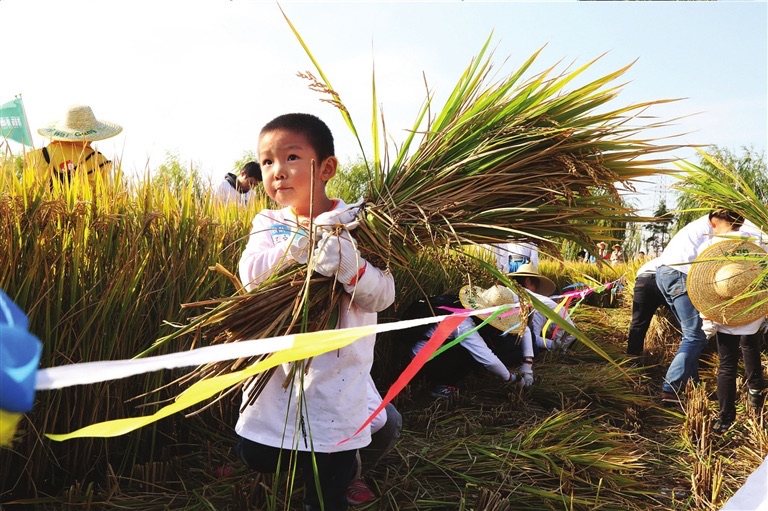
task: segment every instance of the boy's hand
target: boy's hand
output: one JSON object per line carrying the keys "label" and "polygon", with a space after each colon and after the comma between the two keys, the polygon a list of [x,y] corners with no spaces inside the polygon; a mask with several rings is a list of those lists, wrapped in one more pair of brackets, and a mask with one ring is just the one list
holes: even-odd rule
{"label": "boy's hand", "polygon": [[296,233],[293,238],[292,242],[289,246],[288,251],[290,257],[300,264],[306,264],[309,256],[309,238],[301,233]]}
{"label": "boy's hand", "polygon": [[354,240],[345,230],[338,235],[326,233],[319,242],[314,254],[314,270],[325,276],[335,276],[340,283],[353,286],[364,271],[366,263],[361,257]]}
{"label": "boy's hand", "polygon": [[356,219],[359,212],[359,207],[363,200],[349,206],[345,209],[340,211],[334,210],[322,213],[316,217],[313,223],[315,227],[316,235],[318,239],[324,234],[332,231],[337,227],[343,227],[347,230],[352,230],[357,227],[359,223]]}

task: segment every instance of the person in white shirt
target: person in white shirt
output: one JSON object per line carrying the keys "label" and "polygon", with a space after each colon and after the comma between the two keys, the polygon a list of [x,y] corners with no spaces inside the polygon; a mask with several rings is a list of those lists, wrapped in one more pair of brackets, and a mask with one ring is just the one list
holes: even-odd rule
{"label": "person in white shirt", "polygon": [[507,242],[494,245],[496,258],[497,268],[501,273],[507,273],[515,271],[523,264],[530,263],[538,268],[539,258],[538,248],[533,244],[529,242]]}
{"label": "person in white shirt", "polygon": [[657,285],[681,327],[682,333],[682,341],[661,385],[661,403],[679,404],[680,400],[679,395],[688,380],[698,381],[699,356],[708,342],[702,328],[702,320],[698,311],[692,303],[688,294],[686,282],[691,263],[696,259],[701,245],[712,236],[724,233],[741,226],[744,219],[730,210],[718,209],[686,225],[672,238],[659,257],[656,275]]}
{"label": "person in white shirt", "polygon": [[[481,366],[505,382],[513,383],[519,381],[526,387],[533,385],[533,372],[532,367],[534,352],[530,331],[527,327],[522,333],[507,330],[516,326],[520,320],[519,312],[495,320],[478,330],[471,332],[484,318],[467,317],[446,339],[445,344],[463,335],[468,335],[460,343],[427,362],[422,369],[433,397],[447,399],[458,395],[457,385],[476,367]],[[518,303],[517,296],[505,286],[494,286],[486,290],[465,286],[458,295],[451,294],[441,295],[415,301],[403,314],[403,319],[413,319],[451,313],[441,307],[452,309],[481,309],[498,305]],[[412,358],[426,345],[438,325],[427,325],[402,332],[403,338],[410,347]],[[473,306],[464,299],[470,292],[479,297],[471,304],[481,303],[485,306]],[[519,364],[519,370],[510,369]]]}
{"label": "person in white shirt", "polygon": [[768,289],[763,288],[762,296],[749,296],[739,299],[762,274],[759,258],[768,259],[768,245],[749,242],[750,231],[733,231],[707,241],[701,247],[700,254],[692,266],[688,280],[691,299],[703,317],[702,328],[708,338],[715,336],[718,351],[717,392],[719,407],[719,418],[713,425],[713,432],[720,434],[728,430],[736,419],[737,376],[739,359],[743,358],[746,382],[748,389],[748,405],[758,411],[763,405],[765,384],[761,359],[761,340],[760,331],[767,329],[766,318],[768,303],[759,304],[768,296]]}
{"label": "person in white shirt", "polygon": [[251,161],[245,164],[237,175],[233,173],[228,173],[220,184],[215,194],[215,200],[224,203],[232,201],[244,206],[247,206],[250,201],[255,195],[254,191],[262,180],[261,168],[259,164]]}

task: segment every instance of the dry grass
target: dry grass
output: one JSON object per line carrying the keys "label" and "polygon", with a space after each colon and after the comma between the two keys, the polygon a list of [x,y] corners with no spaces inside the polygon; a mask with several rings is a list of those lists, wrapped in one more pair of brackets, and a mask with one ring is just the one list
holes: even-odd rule
{"label": "dry grass", "polygon": [[[416,381],[395,400],[404,417],[405,430],[399,444],[368,476],[381,498],[361,510],[437,510],[592,509],[639,510],[651,507],[675,510],[717,510],[762,461],[768,451],[768,437],[761,418],[739,406],[739,424],[721,438],[708,432],[717,404],[711,397],[715,376],[711,366],[702,371],[703,386],[688,389],[686,411],[658,407],[655,398],[664,367],[658,366],[628,368],[630,380],[590,351],[577,346],[567,353],[549,353],[536,363],[536,385],[528,392],[498,385],[481,372],[471,375],[458,399],[446,403],[429,398]],[[278,509],[299,509],[301,491],[289,503],[282,502],[281,484],[245,470],[232,454],[233,437],[225,423],[210,423],[204,414],[183,424],[188,427],[186,442],[165,447],[156,462],[134,464],[120,471],[113,467],[88,485],[76,484],[50,497],[19,508],[52,509],[215,509],[219,510],[266,509],[272,500]],[[585,305],[576,314],[577,325],[620,359],[629,317],[627,306],[608,309]],[[221,478],[215,471],[224,465],[235,469]]]}

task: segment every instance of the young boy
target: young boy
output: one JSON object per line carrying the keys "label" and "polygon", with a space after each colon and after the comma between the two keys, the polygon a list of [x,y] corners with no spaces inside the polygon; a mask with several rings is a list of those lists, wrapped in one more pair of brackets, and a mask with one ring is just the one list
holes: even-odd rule
{"label": "young boy", "polygon": [[[362,259],[349,232],[323,234],[313,254],[305,253],[306,237],[296,234],[309,225],[310,213],[316,217],[317,223],[346,224],[354,220],[357,212],[342,201],[327,197],[325,185],[336,173],[338,163],[334,153],[333,137],[328,127],[316,116],[297,113],[279,116],[264,126],[260,133],[258,150],[266,194],[285,208],[278,210],[263,210],[254,219],[250,236],[239,264],[241,280],[248,291],[282,267],[286,261],[303,263],[310,257],[310,266],[323,275],[336,277],[346,291],[339,308],[338,329],[377,323],[377,314],[394,302],[394,281],[390,273],[376,267]],[[235,429],[240,438],[236,449],[246,465],[259,472],[275,472],[280,455],[280,469],[288,470],[290,458],[296,459],[303,472],[306,510],[321,510],[320,492],[325,511],[347,510],[345,492],[356,471],[355,451],[371,442],[370,429],[352,436],[368,416],[368,380],[373,358],[375,336],[367,336],[341,349],[314,357],[305,374],[296,374],[285,390],[282,385],[290,373],[291,363],[279,366],[256,401],[241,413]],[[315,483],[313,457],[320,484]],[[345,444],[338,445],[341,440],[352,437]]]}
{"label": "young boy", "polygon": [[231,201],[235,201],[242,205],[247,205],[254,195],[254,190],[262,180],[262,175],[260,167],[258,163],[252,161],[245,164],[242,168],[239,174],[227,173],[224,179],[217,189],[215,196],[217,200],[223,203]]}

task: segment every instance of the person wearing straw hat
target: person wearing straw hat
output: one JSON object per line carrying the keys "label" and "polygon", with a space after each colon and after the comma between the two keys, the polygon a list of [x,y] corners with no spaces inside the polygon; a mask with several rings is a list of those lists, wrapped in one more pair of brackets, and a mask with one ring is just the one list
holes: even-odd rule
{"label": "person wearing straw hat", "polygon": [[613,249],[610,254],[610,261],[612,266],[615,266],[624,261],[624,254],[622,248],[620,244],[613,244]]}
{"label": "person wearing straw hat", "polygon": [[695,260],[703,243],[713,235],[720,235],[733,229],[737,229],[743,224],[743,218],[734,212],[726,209],[716,209],[686,225],[672,238],[659,257],[656,275],[657,286],[681,327],[682,339],[675,356],[669,366],[661,386],[661,402],[667,404],[680,404],[680,393],[689,380],[698,381],[698,370],[699,358],[708,341],[702,329],[702,320],[688,293],[687,278],[691,263]]}
{"label": "person wearing straw hat", "polygon": [[609,258],[610,254],[607,243],[601,241],[596,244],[597,250],[596,254],[592,254],[588,256],[588,262],[592,263],[596,263],[597,259],[605,259]]}
{"label": "person wearing straw hat", "polygon": [[[538,272],[537,268],[532,264],[524,264],[515,272],[508,273],[507,276],[525,288],[527,292],[556,312],[571,325],[575,324],[566,310],[549,297],[556,291],[557,287],[553,281]],[[546,316],[537,310],[533,310],[530,319],[530,323],[535,349],[566,349],[576,338],[550,322]]]}
{"label": "person wearing straw hat", "polygon": [[[736,417],[736,382],[740,353],[744,363],[745,379],[748,389],[748,405],[757,411],[762,408],[765,388],[760,346],[760,330],[766,327],[766,316],[768,312],[768,281],[761,278],[768,264],[768,246],[748,241],[748,234],[741,232],[732,232],[703,244],[702,249],[691,267],[688,278],[688,287],[691,301],[701,313],[703,329],[708,338],[714,336],[716,340],[718,353],[717,392],[719,407],[719,417],[713,425],[713,431],[721,435],[730,428]],[[756,289],[752,286],[759,281]]]}
{"label": "person wearing straw hat", "polygon": [[91,146],[91,142],[107,139],[118,135],[122,130],[121,126],[112,122],[97,119],[89,105],[74,105],[69,107],[63,118],[52,122],[38,130],[39,134],[50,140],[49,144],[41,149],[28,153],[26,161],[28,169],[33,169],[48,180],[52,188],[56,183],[69,183],[78,175],[87,175],[90,183],[93,184],[98,174],[103,179],[108,177],[112,169],[112,162]]}
{"label": "person wearing straw hat", "polygon": [[[472,331],[489,316],[481,315],[465,319],[446,339],[446,343],[466,334],[461,342],[427,362],[422,369],[434,397],[448,399],[458,395],[457,384],[475,368],[481,366],[504,381],[511,383],[520,382],[525,388],[533,385],[533,346],[529,329],[524,328],[519,310],[508,313],[503,313],[478,330]],[[502,305],[519,304],[518,297],[505,286],[497,285],[486,289],[473,286],[464,286],[457,295],[441,295],[415,301],[403,314],[403,319],[413,319],[438,314],[450,314],[449,310],[442,308],[479,310]],[[425,345],[437,328],[437,325],[429,325],[404,334],[411,347],[411,355],[415,356]],[[509,369],[520,364],[519,370]]]}

